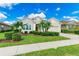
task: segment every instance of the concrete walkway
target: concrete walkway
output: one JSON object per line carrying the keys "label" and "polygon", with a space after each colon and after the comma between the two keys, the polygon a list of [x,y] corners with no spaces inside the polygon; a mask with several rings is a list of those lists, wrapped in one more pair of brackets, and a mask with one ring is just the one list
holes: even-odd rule
{"label": "concrete walkway", "polygon": [[78,35],[74,35],[61,33],[60,35],[63,36],[71,38],[70,40],[66,40],[56,41],[50,42],[38,43],[34,44],[22,45],[9,47],[0,48],[0,56],[9,56],[23,53],[28,53],[29,52],[41,50],[45,49],[54,48],[65,46],[74,45],[75,44],[79,44],[79,36]]}

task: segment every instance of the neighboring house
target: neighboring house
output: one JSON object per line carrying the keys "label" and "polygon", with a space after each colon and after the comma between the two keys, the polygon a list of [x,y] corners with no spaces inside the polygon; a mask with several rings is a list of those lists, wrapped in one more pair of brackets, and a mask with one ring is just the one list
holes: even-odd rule
{"label": "neighboring house", "polygon": [[[35,18],[30,19],[32,18],[25,18],[22,20],[20,21],[23,22],[23,27],[22,32],[25,33],[25,32],[29,33],[31,31],[38,31],[36,30],[40,31],[39,30],[37,26],[37,24],[38,24],[43,20],[45,19],[39,17],[35,17]],[[48,31],[55,32],[61,32],[61,27],[59,26],[61,26],[59,22],[55,19],[49,19],[49,22],[51,22],[51,26],[48,30]]]}
{"label": "neighboring house", "polygon": [[10,30],[11,28],[12,27],[4,23],[0,23],[0,31]]}
{"label": "neighboring house", "polygon": [[52,18],[48,20],[51,24],[51,26],[48,30],[48,31],[55,32],[61,32],[61,25],[59,21],[56,20],[58,19]]}
{"label": "neighboring house", "polygon": [[74,29],[79,29],[79,22],[73,21],[61,21],[61,29],[69,29],[67,30]]}

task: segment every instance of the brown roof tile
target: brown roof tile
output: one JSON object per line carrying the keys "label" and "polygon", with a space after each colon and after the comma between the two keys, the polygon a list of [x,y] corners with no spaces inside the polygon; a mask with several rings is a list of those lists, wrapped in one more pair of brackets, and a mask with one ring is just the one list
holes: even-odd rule
{"label": "brown roof tile", "polygon": [[68,22],[66,21],[62,21],[61,24],[68,24]]}
{"label": "brown roof tile", "polygon": [[9,26],[11,25],[9,25],[4,23],[0,23],[0,25]]}

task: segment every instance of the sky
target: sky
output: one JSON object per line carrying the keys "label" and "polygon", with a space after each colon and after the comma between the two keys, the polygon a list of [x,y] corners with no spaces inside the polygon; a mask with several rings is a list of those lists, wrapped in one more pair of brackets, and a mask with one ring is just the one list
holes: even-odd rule
{"label": "sky", "polygon": [[48,20],[48,19],[53,18],[55,18],[59,21],[69,19],[78,21],[79,17],[79,3],[3,3],[1,4],[0,2],[0,22],[9,23],[13,23],[18,20],[21,19],[23,19],[23,17],[32,17],[39,16]]}

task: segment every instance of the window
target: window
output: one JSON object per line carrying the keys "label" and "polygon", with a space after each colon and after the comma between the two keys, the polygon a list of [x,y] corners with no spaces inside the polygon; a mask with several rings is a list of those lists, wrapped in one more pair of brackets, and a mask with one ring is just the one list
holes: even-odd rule
{"label": "window", "polygon": [[31,30],[31,25],[29,24],[24,24],[23,29],[26,30]]}
{"label": "window", "polygon": [[29,24],[28,29],[31,30],[31,25],[30,26]]}

